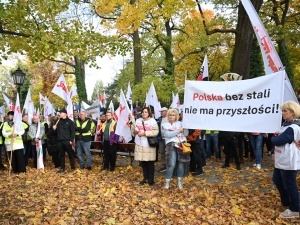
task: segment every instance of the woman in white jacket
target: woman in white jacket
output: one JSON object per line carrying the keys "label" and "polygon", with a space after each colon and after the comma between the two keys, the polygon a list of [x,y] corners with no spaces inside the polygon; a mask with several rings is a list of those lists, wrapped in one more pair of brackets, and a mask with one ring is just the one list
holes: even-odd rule
{"label": "woman in white jacket", "polygon": [[154,184],[154,162],[156,159],[156,147],[150,147],[148,142],[147,137],[156,137],[158,134],[158,127],[157,122],[151,116],[150,108],[146,107],[142,109],[142,118],[136,119],[136,125],[134,128],[133,134],[135,135],[135,146],[134,159],[141,162],[141,164],[143,171],[143,180],[139,184],[143,185],[148,182],[149,186]]}

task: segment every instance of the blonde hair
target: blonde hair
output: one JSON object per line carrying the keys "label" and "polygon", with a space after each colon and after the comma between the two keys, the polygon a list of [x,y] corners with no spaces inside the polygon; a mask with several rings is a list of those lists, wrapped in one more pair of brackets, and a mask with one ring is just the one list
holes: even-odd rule
{"label": "blonde hair", "polygon": [[179,119],[179,113],[177,109],[169,109],[167,113],[167,118],[168,118],[170,114],[175,114],[175,121],[178,121]]}
{"label": "blonde hair", "polygon": [[286,109],[292,111],[295,115],[296,118],[299,118],[300,116],[300,105],[297,103],[293,101],[288,101],[286,102],[285,102],[280,106],[281,110]]}

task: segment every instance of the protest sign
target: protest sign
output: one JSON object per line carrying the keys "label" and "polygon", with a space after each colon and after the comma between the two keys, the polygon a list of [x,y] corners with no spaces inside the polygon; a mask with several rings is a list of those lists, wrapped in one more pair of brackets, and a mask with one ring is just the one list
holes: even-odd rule
{"label": "protest sign", "polygon": [[239,81],[224,82],[204,81],[206,82],[192,81],[186,81],[185,86],[184,105],[183,110],[184,114],[183,119],[183,127],[191,129],[219,130],[230,131],[255,132],[272,133],[280,128],[281,120],[281,114],[280,105],[283,99],[284,71],[280,71],[275,74],[268,75],[252,79]]}

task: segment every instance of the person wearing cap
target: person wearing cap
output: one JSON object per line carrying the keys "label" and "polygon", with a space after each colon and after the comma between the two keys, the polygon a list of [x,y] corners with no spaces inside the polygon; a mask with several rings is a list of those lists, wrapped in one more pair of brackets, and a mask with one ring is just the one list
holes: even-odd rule
{"label": "person wearing cap", "polygon": [[168,122],[167,115],[168,108],[164,107],[160,109],[161,115],[158,119],[157,123],[159,128],[159,133],[157,139],[158,137],[159,143],[159,148],[161,163],[160,170],[159,168],[158,172],[162,172],[161,173],[166,171],[165,153],[165,146],[166,148],[165,141],[165,137],[163,132],[162,127],[163,124]]}
{"label": "person wearing cap", "polygon": [[67,152],[69,157],[72,172],[74,169],[75,171],[75,153],[73,149],[72,148],[72,144],[74,140],[75,136],[75,125],[73,121],[67,117],[67,112],[64,108],[59,111],[59,116],[60,118],[58,124],[53,126],[53,130],[57,130],[57,147],[59,150],[60,159],[60,163],[61,169],[57,173],[61,173],[65,172],[65,152]]}
{"label": "person wearing cap", "polygon": [[22,135],[23,135],[25,131],[23,126],[20,126],[18,131],[14,129],[14,120],[13,122],[14,113],[13,111],[9,111],[7,115],[8,115],[8,121],[4,123],[2,133],[5,138],[5,142],[7,153],[8,151],[8,156],[11,157],[11,164],[13,169],[13,173],[26,172],[26,166],[23,153],[23,149],[24,147],[22,139]]}

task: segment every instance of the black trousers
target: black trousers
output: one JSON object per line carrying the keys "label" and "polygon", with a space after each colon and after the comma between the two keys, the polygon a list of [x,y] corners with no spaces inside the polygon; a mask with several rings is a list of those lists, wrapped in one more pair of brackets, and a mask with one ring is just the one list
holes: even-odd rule
{"label": "black trousers", "polygon": [[193,172],[203,172],[202,165],[202,155],[200,145],[200,143],[196,142],[191,142],[191,146],[192,152],[190,156],[191,156],[190,167],[190,171]]}
{"label": "black trousers", "polygon": [[240,162],[239,153],[237,146],[237,139],[233,139],[229,140],[225,139],[227,140],[224,140],[224,146],[225,160],[225,164],[228,165],[229,165],[231,156],[234,157],[236,165],[239,166],[240,166]]}
{"label": "black trousers", "polygon": [[109,141],[104,141],[103,149],[104,155],[104,169],[109,169],[109,166],[111,170],[115,169],[116,163],[116,157],[117,147],[117,143],[114,143],[112,146]]}
{"label": "black trousers", "polygon": [[75,154],[74,150],[72,148],[72,144],[71,146],[70,141],[61,141],[57,143],[57,148],[59,149],[60,165],[61,169],[65,169],[65,152],[67,152],[70,161],[71,169],[75,169],[75,159],[74,159],[76,155]]}
{"label": "black trousers", "polygon": [[15,150],[11,153],[9,150],[7,153],[9,158],[10,158],[12,154],[12,158],[11,161],[13,170],[16,173],[22,172],[26,172],[26,166],[24,158],[23,149],[18,149],[16,150]]}
{"label": "black trousers", "polygon": [[154,183],[154,169],[155,171],[154,165],[154,161],[141,161],[141,165],[143,170],[143,180],[148,180],[148,183]]}

